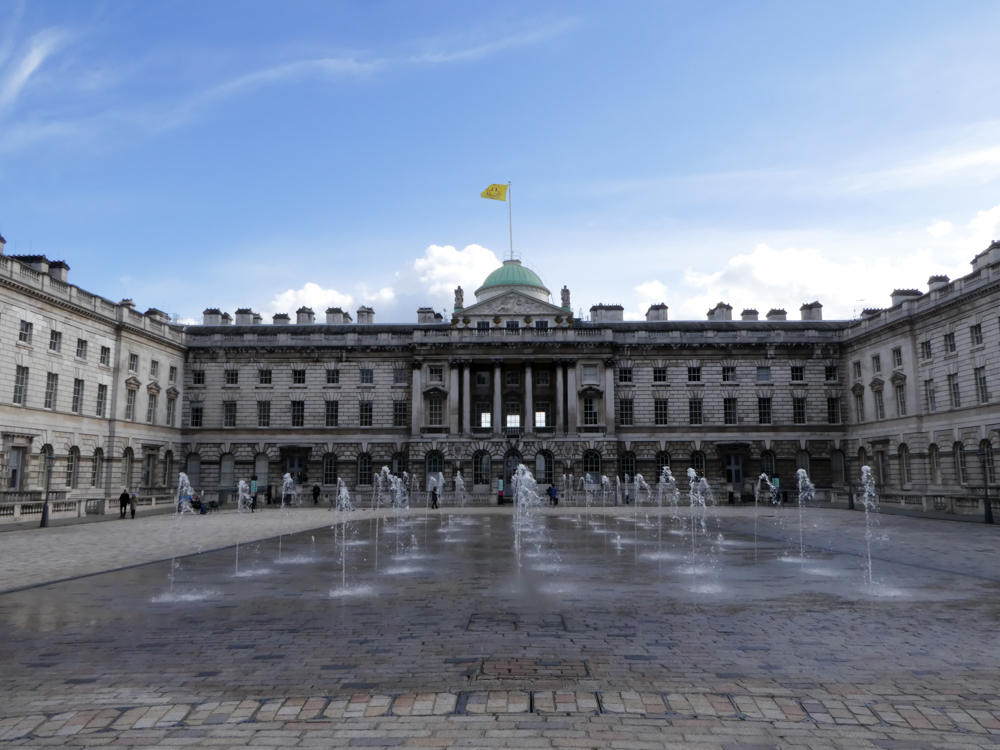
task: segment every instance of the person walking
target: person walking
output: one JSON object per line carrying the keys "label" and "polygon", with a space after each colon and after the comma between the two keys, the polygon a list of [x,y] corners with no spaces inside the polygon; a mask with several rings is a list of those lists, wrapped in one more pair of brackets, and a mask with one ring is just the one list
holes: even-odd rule
{"label": "person walking", "polygon": [[120,507],[120,519],[124,519],[126,514],[126,510],[130,501],[130,494],[127,488],[123,490],[123,491],[119,497]]}
{"label": "person walking", "polygon": [[321,489],[318,484],[314,484],[312,489],[312,493],[314,501],[314,505],[318,505],[319,497],[321,493]]}
{"label": "person walking", "polygon": [[137,499],[135,493],[132,493],[129,500],[129,507],[131,515],[131,519],[134,520],[137,508]]}
{"label": "person walking", "polygon": [[437,486],[433,486],[431,492],[431,508],[436,509],[439,507],[438,502],[438,497]]}
{"label": "person walking", "polygon": [[554,507],[558,505],[558,498],[556,486],[553,484],[549,486],[548,492],[550,500],[550,505]]}

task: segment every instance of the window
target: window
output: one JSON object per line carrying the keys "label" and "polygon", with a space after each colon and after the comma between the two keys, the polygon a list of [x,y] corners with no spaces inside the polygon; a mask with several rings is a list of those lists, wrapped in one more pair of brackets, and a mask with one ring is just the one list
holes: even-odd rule
{"label": "window", "polygon": [[176,404],[176,398],[167,398],[166,426],[173,427],[175,422]]}
{"label": "window", "polygon": [[205,385],[205,374],[204,370],[192,370],[192,385]]}
{"label": "window", "polygon": [[668,399],[654,399],[654,424],[657,426],[665,426],[669,424],[668,419]]}
{"label": "window", "polygon": [[58,382],[58,373],[47,373],[46,387],[44,399],[44,408],[49,409],[56,409]]}
{"label": "window", "polygon": [[620,367],[618,373],[618,383],[633,383],[633,371],[631,367]]}
{"label": "window", "polygon": [[110,347],[102,346],[100,350],[100,356],[99,361],[100,365],[106,366],[110,366],[110,356],[111,352]]}
{"label": "window", "polygon": [[477,330],[489,330],[489,321],[478,321],[476,326]]}
{"label": "window", "polygon": [[875,416],[877,420],[884,420],[885,418],[884,402],[883,391],[881,389],[873,391],[875,406]]}
{"label": "window", "polygon": [[770,382],[771,378],[771,368],[768,366],[760,366],[756,368],[756,380],[759,382]]}
{"label": "window", "polygon": [[443,382],[443,366],[428,366],[428,376],[429,382],[435,382],[439,383]]}
{"label": "window", "polygon": [[365,385],[372,385],[374,381],[373,374],[373,369],[369,368],[361,368],[359,375],[359,380],[360,384]]}
{"label": "window", "polygon": [[839,397],[827,397],[827,418],[829,424],[839,424],[841,421],[841,403]]}
{"label": "window", "polygon": [[552,454],[546,451],[540,451],[536,454],[535,479],[540,484],[553,484],[553,468],[554,462]]}
{"label": "window", "polygon": [[428,400],[427,424],[431,426],[441,426],[443,423],[443,399],[434,397]]}
{"label": "window", "polygon": [[323,459],[323,479],[322,481],[324,485],[336,485],[338,480],[337,469],[337,460],[335,455],[331,453],[326,453]]}
{"label": "window", "polygon": [[107,404],[108,386],[103,384],[98,385],[97,392],[96,415],[101,417],[105,416]]}
{"label": "window", "polygon": [[736,366],[722,366],[722,378],[723,382],[735,382],[737,378]]}
{"label": "window", "polygon": [[909,451],[907,445],[901,444],[898,449],[898,455],[900,475],[900,480],[902,484],[912,484],[912,472]]}
{"label": "window", "polygon": [[897,416],[901,417],[906,416],[907,412],[906,405],[905,383],[899,383],[894,386],[894,393],[896,404],[896,408]]}
{"label": "window", "polygon": [[549,326],[547,320],[539,320],[535,322],[535,326],[536,330],[547,330]]}
{"label": "window", "polygon": [[860,423],[865,421],[865,415],[864,398],[863,393],[857,393],[854,397],[856,417],[856,421]]}
{"label": "window", "polygon": [[941,484],[941,464],[939,447],[935,444],[931,444],[928,450],[928,456],[930,468],[930,475],[931,483],[937,485]]}
{"label": "window", "polygon": [[953,449],[955,463],[956,477],[960,484],[964,484],[968,483],[968,475],[967,460],[963,444],[959,442],[954,444]]}
{"label": "window", "polygon": [[62,333],[54,330],[50,332],[49,351],[61,352],[61,347]]}
{"label": "window", "polygon": [[536,401],[534,405],[535,427],[543,428],[551,426],[551,403],[548,401]]}
{"label": "window", "polygon": [[477,402],[476,409],[476,413],[478,416],[478,426],[484,428],[491,428],[491,418],[492,416],[489,403],[485,402]]}
{"label": "window", "polygon": [[158,378],[159,370],[159,362],[156,360],[151,360],[150,365],[150,378],[154,379]]}
{"label": "window", "polygon": [[856,381],[862,378],[862,370],[860,360],[852,363],[853,372],[853,376]]}
{"label": "window", "polygon": [[550,372],[546,370],[541,371],[536,371],[535,376],[535,385],[542,387],[550,387]]}
{"label": "window", "polygon": [[67,456],[66,480],[65,485],[70,488],[75,488],[77,484],[77,476],[79,464],[79,453],[77,447],[72,447]]}
{"label": "window", "polygon": [[597,365],[583,365],[583,384],[599,384],[598,375],[598,369]]}
{"label": "window", "polygon": [[988,484],[997,484],[994,456],[992,446],[988,440],[983,440],[980,444],[980,454],[984,457],[986,472],[986,479]]}
{"label": "window", "polygon": [[80,359],[86,359],[87,355],[87,341],[84,339],[79,339],[78,337],[76,348],[76,357]]}
{"label": "window", "polygon": [[516,387],[520,385],[520,373],[515,371],[509,371],[505,373],[505,383],[507,387]]}
{"label": "window", "polygon": [[738,418],[738,407],[737,398],[724,398],[724,423],[728,425],[733,425],[737,424]]}
{"label": "window", "polygon": [[758,420],[760,424],[772,424],[772,397],[758,397]]}
{"label": "window", "polygon": [[951,407],[953,408],[957,408],[961,407],[960,390],[957,374],[951,374],[947,376]]}
{"label": "window", "polygon": [[830,382],[834,382],[839,380],[839,369],[837,365],[826,365],[824,369],[824,377],[825,381]]}
{"label": "window", "polygon": [[425,467],[428,478],[429,477],[434,474],[439,474],[443,473],[444,463],[442,454],[438,451],[431,451],[426,454],[425,461]]}
{"label": "window", "polygon": [[981,324],[976,324],[970,327],[970,332],[971,344],[973,347],[982,345],[983,341],[982,328]]}
{"label": "window", "polygon": [[21,405],[24,405],[28,385],[29,367],[16,366],[15,382],[13,396],[13,403]]}
{"label": "window", "polygon": [[583,465],[584,473],[595,483],[600,484],[601,480],[601,456],[597,451],[589,450],[583,454]]}
{"label": "window", "polygon": [[899,368],[903,366],[902,351],[900,347],[892,348],[893,368]]}
{"label": "window", "polygon": [[257,401],[257,425],[259,428],[264,427],[270,427],[271,413],[271,401]]}
{"label": "window", "polygon": [[935,384],[933,379],[925,380],[925,389],[929,411],[933,412],[937,409]]}
{"label": "window", "polygon": [[663,470],[669,468],[671,459],[669,453],[665,452],[658,452],[656,455],[656,463],[657,479],[663,476]]}
{"label": "window", "polygon": [[979,403],[987,403],[989,400],[989,396],[987,386],[985,367],[974,368],[974,377],[978,399]]}
{"label": "window", "polygon": [[404,402],[393,402],[393,427],[408,427],[408,413],[407,404]]}
{"label": "window", "polygon": [[921,355],[922,359],[927,360],[932,358],[932,345],[929,340],[921,342]]}
{"label": "window", "polygon": [[792,365],[791,368],[791,381],[805,381],[804,370],[804,366],[798,365]]}
{"label": "window", "polygon": [[238,370],[225,370],[225,385],[229,386],[233,386],[238,385],[239,381],[239,374]]}
{"label": "window", "polygon": [[32,343],[33,327],[33,323],[23,320],[20,321],[19,338],[19,342],[30,345]]}
{"label": "window", "polygon": [[99,448],[94,451],[92,461],[91,484],[92,487],[98,487],[102,484],[103,464],[103,451]]}
{"label": "window", "polygon": [[700,399],[689,399],[689,425],[700,425],[703,423],[702,400]]}
{"label": "window", "polygon": [[804,450],[799,450],[796,454],[796,468],[804,470],[808,475],[810,472],[810,454]]}
{"label": "window", "polygon": [[619,424],[622,426],[633,426],[633,422],[634,418],[633,413],[633,400],[623,398],[619,400]]}
{"label": "window", "polygon": [[131,448],[126,448],[123,454],[121,462],[121,483],[123,487],[127,489],[131,486],[132,482],[133,454]]}
{"label": "window", "polygon": [[232,401],[225,401],[223,404],[223,427],[236,427],[236,402]]}
{"label": "window", "polygon": [[688,382],[701,382],[701,366],[690,367],[690,365],[687,369],[687,378]]}
{"label": "window", "polygon": [[300,427],[304,426],[305,406],[305,402],[300,400],[291,401],[291,427]]}
{"label": "window", "polygon": [[132,389],[128,389],[126,395],[126,401],[125,420],[130,421],[135,421],[135,411],[136,391]]}
{"label": "window", "polygon": [[505,423],[507,428],[520,428],[521,424],[521,406],[519,402],[507,402],[504,404],[505,410]]}
{"label": "window", "polygon": [[[154,424],[155,420],[158,398],[156,394],[148,394],[147,413],[147,423]],[[232,410],[233,424],[228,424],[225,426],[235,426],[235,401],[232,404]]]}
{"label": "window", "polygon": [[[170,383],[176,383],[178,371],[176,366],[169,366],[169,375],[168,379]],[[165,486],[168,483],[164,482]]]}
{"label": "window", "polygon": [[193,428],[199,428],[203,426],[203,404],[199,402],[192,402],[190,406],[190,426]]}
{"label": "window", "polygon": [[953,332],[944,334],[944,345],[946,353],[954,353],[956,350],[955,334]]}
{"label": "window", "polygon": [[371,485],[373,480],[371,455],[363,453],[358,456],[358,485]]}
{"label": "window", "polygon": [[706,465],[704,452],[696,451],[691,454],[690,458],[692,467],[698,475],[699,477],[703,477],[705,473],[705,467]]}
{"label": "window", "polygon": [[489,373],[484,371],[477,371],[476,374],[476,386],[481,387],[487,387],[489,384]]}
{"label": "window", "polygon": [[359,401],[359,426],[364,427],[371,427],[373,423],[373,403],[370,401]]}
{"label": "window", "polygon": [[874,355],[871,359],[872,365],[872,369],[874,373],[881,373],[881,362],[880,355]]}
{"label": "window", "polygon": [[268,369],[258,369],[258,385],[272,385],[272,370]]}
{"label": "window", "polygon": [[[406,369],[393,369],[393,385],[408,385],[409,381]],[[330,383],[330,371],[328,370],[327,382]],[[339,382],[339,371],[334,371],[337,375],[337,382]]]}
{"label": "window", "polygon": [[655,367],[653,370],[653,382],[667,382],[667,369],[664,367]]}
{"label": "window", "polygon": [[292,369],[292,385],[306,385],[306,371],[303,369]]}
{"label": "window", "polygon": [[511,330],[519,330],[519,321],[508,320],[506,323],[506,329]]}
{"label": "window", "polygon": [[799,397],[793,397],[793,424],[806,424],[806,399]]}
{"label": "window", "polygon": [[166,451],[164,456],[162,480],[161,482],[161,486],[170,487],[173,473],[172,471],[173,455],[171,451]]}
{"label": "window", "polygon": [[589,397],[584,399],[584,425],[598,425],[598,413],[597,411],[596,398]]}
{"label": "window", "polygon": [[776,472],[776,465],[775,454],[771,451],[764,451],[761,456],[761,472],[767,474],[769,479],[773,479]]}
{"label": "window", "polygon": [[84,381],[81,379],[74,379],[74,386],[71,405],[71,411],[75,413],[81,413],[84,388]]}
{"label": "window", "polygon": [[634,452],[629,451],[622,454],[619,461],[619,467],[620,471],[619,475],[626,483],[634,479],[636,471],[636,461]]}
{"label": "window", "polygon": [[128,367],[129,371],[134,372],[138,372],[139,362],[139,355],[135,353],[129,353],[129,362]]}
{"label": "window", "polygon": [[473,458],[473,481],[474,485],[489,485],[491,482],[491,457],[486,451],[478,451]]}

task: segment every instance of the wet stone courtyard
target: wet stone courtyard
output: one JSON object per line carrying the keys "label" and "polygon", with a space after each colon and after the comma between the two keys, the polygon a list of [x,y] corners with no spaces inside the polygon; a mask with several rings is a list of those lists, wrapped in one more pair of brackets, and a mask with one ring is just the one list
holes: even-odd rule
{"label": "wet stone courtyard", "polygon": [[[772,747],[1000,747],[1000,559],[995,528],[885,515],[871,531],[871,568],[862,512],[809,509],[801,524],[797,509],[717,508],[702,523],[686,509],[632,508],[546,509],[518,517],[509,509],[331,513],[331,525],[233,547],[0,594],[0,745],[236,746],[629,747],[767,748]],[[191,517],[178,519],[170,534],[182,534]]]}

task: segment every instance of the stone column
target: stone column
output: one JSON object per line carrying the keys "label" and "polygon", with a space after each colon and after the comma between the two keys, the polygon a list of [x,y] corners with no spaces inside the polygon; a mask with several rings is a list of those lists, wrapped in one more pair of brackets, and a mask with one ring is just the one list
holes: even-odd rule
{"label": "stone column", "polygon": [[501,402],[502,398],[502,359],[492,359],[494,369],[493,400],[493,434],[503,434],[502,423],[502,406]]}
{"label": "stone column", "polygon": [[462,360],[462,407],[463,411],[462,422],[462,433],[466,435],[471,434],[471,360]]}
{"label": "stone column", "polygon": [[555,415],[555,425],[556,429],[555,433],[557,436],[565,434],[564,425],[564,402],[565,396],[564,391],[563,366],[563,360],[559,359],[555,361],[556,392]]}
{"label": "stone column", "polygon": [[567,432],[574,435],[579,432],[578,409],[578,398],[576,376],[576,359],[566,359],[567,371],[567,394],[568,416],[568,428]]}
{"label": "stone column", "polygon": [[459,371],[460,363],[457,359],[449,361],[450,381],[448,407],[449,411],[448,422],[450,434],[454,435],[458,433],[459,419]]}
{"label": "stone column", "polygon": [[605,372],[605,414],[606,434],[611,435],[616,433],[615,417],[614,360],[611,358],[604,360]]}
{"label": "stone column", "polygon": [[529,435],[534,432],[533,380],[533,361],[529,359],[524,361],[525,393],[525,409],[524,432]]}
{"label": "stone column", "polygon": [[411,362],[412,374],[412,398],[411,421],[411,434],[418,437],[421,433],[421,427],[423,423],[423,405],[422,382],[422,361],[418,360]]}

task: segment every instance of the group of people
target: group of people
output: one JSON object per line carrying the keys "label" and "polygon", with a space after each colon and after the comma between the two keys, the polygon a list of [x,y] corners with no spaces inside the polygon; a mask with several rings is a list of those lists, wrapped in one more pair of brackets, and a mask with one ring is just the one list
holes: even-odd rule
{"label": "group of people", "polygon": [[131,518],[134,519],[135,517],[137,506],[137,499],[135,493],[129,493],[128,488],[124,489],[119,498],[120,506],[120,519],[125,519],[127,511],[131,511]]}

